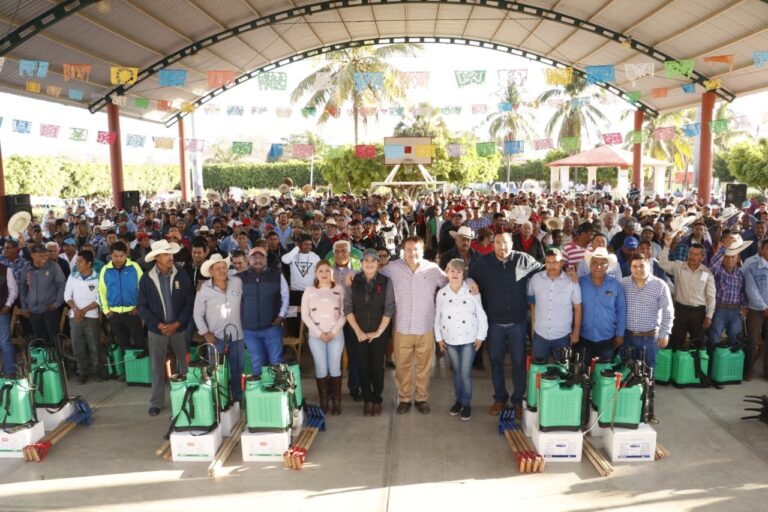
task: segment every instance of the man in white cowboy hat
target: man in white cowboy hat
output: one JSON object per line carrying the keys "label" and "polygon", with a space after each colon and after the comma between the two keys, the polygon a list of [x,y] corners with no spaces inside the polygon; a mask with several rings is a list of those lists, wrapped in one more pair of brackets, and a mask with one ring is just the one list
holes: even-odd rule
{"label": "man in white cowboy hat", "polygon": [[690,340],[694,342],[698,348],[702,348],[704,340],[704,330],[710,326],[715,309],[716,301],[716,293],[715,282],[711,272],[703,263],[705,256],[705,249],[699,244],[692,244],[687,254],[687,261],[670,261],[670,247],[674,247],[677,236],[669,232],[665,237],[665,245],[659,259],[659,264],[664,271],[673,276],[675,285],[674,296],[675,318],[671,335],[671,346],[675,349],[682,349],[685,342],[686,335],[690,334]]}
{"label": "man in white cowboy hat", "polygon": [[667,346],[671,332],[674,316],[674,310],[669,288],[664,281],[653,275],[651,269],[651,260],[639,254],[635,254],[629,259],[630,275],[622,278],[620,282],[624,290],[627,306],[627,320],[624,338],[624,345],[634,350],[636,359],[642,356],[648,367],[655,368],[656,356],[658,350]]}
{"label": "man in white cowboy hat", "polygon": [[152,388],[149,406],[149,416],[158,416],[165,403],[165,361],[169,343],[178,363],[178,373],[187,374],[186,355],[187,348],[186,337],[187,326],[191,321],[195,295],[193,284],[186,273],[174,265],[173,257],[180,249],[179,245],[163,240],[152,243],[152,251],[145,256],[148,262],[155,261],[155,266],[140,278],[137,309],[148,330],[148,346],[152,369],[151,383]]}
{"label": "man in white cowboy hat", "polygon": [[[600,247],[607,249],[608,245],[607,239],[603,233],[595,233],[590,244],[586,251],[593,251]],[[577,275],[580,277],[590,274],[590,269],[585,259],[582,259],[577,268]],[[617,280],[622,279],[622,274],[619,265],[616,266],[606,272],[607,276],[612,277]]]}
{"label": "man in white cowboy hat", "polygon": [[739,235],[726,232],[722,235],[721,245],[714,255],[709,266],[715,278],[716,296],[716,306],[710,331],[709,344],[710,349],[720,343],[723,333],[727,332],[729,345],[733,346],[742,330],[743,317],[747,315],[747,302],[744,277],[739,268],[740,253],[753,243],[749,241],[744,241]]}
{"label": "man in white cowboy hat", "polygon": [[609,254],[606,248],[601,247],[585,253],[585,261],[591,273],[579,278],[582,302],[582,319],[580,335],[579,350],[584,352],[584,362],[591,361],[594,356],[604,360],[612,359],[615,349],[622,345],[625,332],[627,312],[626,298],[620,282],[605,274],[610,270],[617,266],[616,255]]}
{"label": "man in white cowboy hat", "polygon": [[449,232],[450,237],[455,240],[455,247],[446,253],[441,254],[439,265],[442,270],[445,270],[447,264],[451,259],[458,258],[464,260],[467,270],[479,259],[480,255],[470,247],[471,243],[476,234],[467,226],[462,226],[457,229]]}
{"label": "man in white cowboy hat", "polygon": [[616,224],[616,213],[612,211],[607,211],[602,213],[598,217],[601,223],[601,233],[603,233],[608,240],[612,239],[616,234],[622,230],[621,226]]}
{"label": "man in white cowboy hat", "polygon": [[438,253],[441,254],[445,253],[455,248],[455,237],[449,236],[451,232],[456,232],[464,223],[466,219],[466,213],[463,211],[459,211],[454,213],[450,220],[443,223],[438,238]]}
{"label": "man in white cowboy hat", "polygon": [[240,401],[242,397],[241,376],[243,372],[244,354],[243,332],[241,318],[242,283],[239,277],[228,275],[230,259],[216,254],[202,264],[201,273],[210,280],[203,282],[195,297],[193,313],[194,321],[198,331],[207,344],[214,345],[219,354],[226,352],[231,374],[230,387],[233,400]]}

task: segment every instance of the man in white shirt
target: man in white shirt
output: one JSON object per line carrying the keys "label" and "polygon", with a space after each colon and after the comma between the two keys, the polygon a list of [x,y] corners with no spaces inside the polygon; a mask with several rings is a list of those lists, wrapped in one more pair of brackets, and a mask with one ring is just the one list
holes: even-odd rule
{"label": "man in white shirt", "polygon": [[[290,288],[289,305],[300,307],[302,296],[305,289],[313,285],[315,277],[315,270],[316,264],[320,261],[320,257],[312,251],[312,243],[311,236],[307,235],[302,235],[297,245],[290,251],[281,257],[282,264],[289,265],[290,271]],[[298,336],[299,330],[298,312],[297,317],[288,319],[286,326],[287,335]]]}
{"label": "man in white shirt", "polygon": [[[78,384],[86,384],[89,374],[98,382],[102,380],[99,370],[99,332],[100,324],[99,320],[98,299],[99,276],[93,270],[93,252],[81,251],[77,257],[77,270],[71,273],[66,283],[64,293],[64,300],[70,309],[69,313],[70,333],[75,357],[77,362]],[[88,361],[86,351],[90,356],[90,365]]]}

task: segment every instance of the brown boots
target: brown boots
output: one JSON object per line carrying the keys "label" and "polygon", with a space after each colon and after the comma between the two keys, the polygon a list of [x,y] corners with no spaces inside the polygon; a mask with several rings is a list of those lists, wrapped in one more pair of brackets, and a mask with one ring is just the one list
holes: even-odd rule
{"label": "brown boots", "polygon": [[319,402],[320,406],[324,413],[328,413],[330,408],[329,407],[329,386],[328,377],[322,378],[316,378],[316,382],[319,398]]}
{"label": "brown boots", "polygon": [[330,389],[332,404],[332,415],[337,415],[341,414],[341,399],[342,377],[338,376],[339,377],[330,377]]}

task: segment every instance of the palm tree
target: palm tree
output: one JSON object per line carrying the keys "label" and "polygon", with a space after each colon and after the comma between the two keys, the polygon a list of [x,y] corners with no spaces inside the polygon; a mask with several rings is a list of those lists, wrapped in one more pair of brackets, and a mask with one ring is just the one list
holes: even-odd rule
{"label": "palm tree", "polygon": [[[325,64],[302,80],[291,93],[292,102],[297,102],[306,95],[310,95],[305,108],[316,108],[323,111],[318,119],[318,125],[327,122],[333,111],[342,107],[346,101],[351,101],[354,121],[354,141],[358,144],[359,121],[366,125],[369,116],[363,107],[401,102],[405,97],[405,91],[399,79],[398,70],[385,60],[394,56],[412,56],[423,47],[415,44],[402,43],[374,47],[370,46],[353,47],[324,54]],[[357,91],[355,80],[355,73],[380,72],[384,74],[384,82],[381,90],[370,87]],[[314,90],[319,77],[327,77],[326,86],[318,90]]]}
{"label": "palm tree", "polygon": [[[643,153],[649,157],[674,163],[675,168],[686,172],[693,159],[693,139],[685,136],[681,126],[695,122],[696,114],[695,109],[686,109],[680,111],[663,114],[655,118],[646,117],[643,128]],[[675,127],[674,136],[669,140],[655,140],[655,129],[664,127]],[[631,149],[633,143],[630,136],[626,136],[625,149]],[[623,119],[635,110],[628,110],[622,115]],[[668,178],[668,188],[671,188],[672,172]]]}
{"label": "palm tree", "polygon": [[[521,134],[526,141],[530,141],[533,137],[533,131],[530,124],[533,122],[533,117],[529,112],[523,111],[521,112],[518,108],[522,101],[518,90],[515,84],[508,84],[501,92],[499,96],[502,102],[513,106],[510,110],[504,111],[498,110],[493,112],[486,117],[485,122],[489,124],[489,133],[491,137],[495,139],[500,138],[504,141],[518,140]],[[507,175],[506,184],[508,189],[509,185],[511,166],[511,155],[506,154],[507,166]]]}
{"label": "palm tree", "polygon": [[441,109],[423,102],[416,107],[414,116],[408,115],[398,123],[394,129],[394,135],[398,136],[415,137],[431,137],[435,138],[440,137],[446,139],[450,138],[450,132],[442,116]]}
{"label": "palm tree", "polygon": [[746,131],[738,127],[733,126],[733,122],[736,116],[730,107],[729,103],[723,101],[719,103],[714,116],[714,120],[727,119],[729,122],[729,129],[717,133],[713,133],[713,142],[717,153],[728,151],[734,142],[738,142],[744,140],[753,140],[753,137]]}
{"label": "palm tree", "polygon": [[[551,137],[553,133],[557,132],[558,146],[561,139],[568,137],[577,137],[581,140],[585,135],[588,142],[591,134],[598,130],[601,124],[607,124],[610,120],[593,104],[593,100],[598,99],[604,94],[596,87],[590,88],[584,77],[574,75],[571,83],[567,85],[548,90],[539,95],[537,99],[538,103],[544,103],[551,99],[564,99],[562,106],[558,107],[546,125],[545,130],[547,137]],[[589,102],[573,100],[584,97],[590,98]]]}

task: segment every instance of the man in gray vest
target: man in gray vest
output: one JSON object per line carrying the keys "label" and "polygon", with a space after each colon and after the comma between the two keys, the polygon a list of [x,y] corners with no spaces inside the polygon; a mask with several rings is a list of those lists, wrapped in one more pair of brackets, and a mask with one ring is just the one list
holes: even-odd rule
{"label": "man in gray vest", "polygon": [[282,362],[283,342],[283,325],[289,303],[289,290],[287,282],[280,271],[267,266],[267,251],[263,246],[257,246],[250,251],[251,266],[247,271],[236,274],[242,280],[242,295],[241,310],[244,341],[250,356],[253,374],[257,376],[261,376],[262,368],[265,364],[275,365]]}

